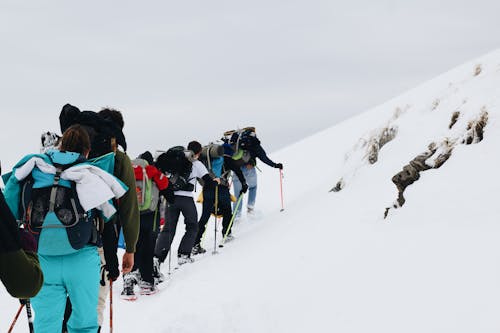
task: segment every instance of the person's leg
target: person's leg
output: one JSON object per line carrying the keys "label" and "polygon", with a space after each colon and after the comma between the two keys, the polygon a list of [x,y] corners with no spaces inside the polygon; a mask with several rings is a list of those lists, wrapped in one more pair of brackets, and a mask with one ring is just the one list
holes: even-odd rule
{"label": "person's leg", "polygon": [[156,243],[155,250],[155,255],[159,260],[162,264],[164,262],[170,250],[171,244],[175,235],[177,224],[180,214],[179,203],[181,196],[176,196],[175,203],[173,204],[168,203],[166,209],[166,214],[165,223],[163,229],[158,236]]}
{"label": "person's leg", "polygon": [[253,187],[250,187],[248,190],[248,200],[247,207],[249,211],[251,211],[255,208],[256,196],[257,190],[257,186]]}
{"label": "person's leg", "polygon": [[[101,280],[99,286],[98,306],[97,308],[98,322],[99,326],[102,326],[103,320],[104,315],[103,314],[106,307],[106,302],[109,292],[110,285],[106,270],[105,271],[104,267],[106,263],[105,261],[103,247],[97,249],[100,257],[101,263],[101,274],[100,276]],[[104,285],[101,284],[104,282]]]}
{"label": "person's leg", "polygon": [[[238,198],[240,194],[242,188],[242,184],[241,183],[236,175],[233,175],[233,187],[234,195]],[[242,204],[240,204],[236,213],[236,216],[238,217],[242,216],[241,215]],[[236,208],[237,202],[234,202],[232,206],[234,211]]]}
{"label": "person's leg", "polygon": [[246,169],[245,176],[245,178],[249,187],[248,192],[248,197],[247,206],[248,210],[253,210],[255,206],[256,197],[257,189],[257,174],[255,166],[254,168]]}
{"label": "person's leg", "polygon": [[100,258],[96,247],[92,246],[86,246],[74,254],[64,256],[63,267],[63,272],[64,280],[72,305],[72,313],[67,325],[69,333],[95,333],[98,329],[97,314],[96,310],[98,303],[100,273]]}
{"label": "person's leg", "polygon": [[[39,292],[31,301],[32,306],[35,313],[34,328],[36,332],[61,332],[62,324],[66,303],[67,293],[63,283],[61,272],[61,267],[62,263],[61,256],[47,256],[39,255],[40,266],[44,275],[44,284]],[[96,308],[93,308],[94,313]]]}
{"label": "person's leg", "polygon": [[198,222],[198,230],[197,235],[195,239],[195,245],[200,245],[201,241],[206,230],[206,225],[210,218],[212,210],[213,212],[214,202],[214,197],[212,191],[204,190],[203,192],[203,196],[202,213],[199,221]]}
{"label": "person's leg", "polygon": [[220,186],[219,197],[219,206],[220,206],[219,210],[223,217],[222,224],[223,228],[222,229],[222,236],[224,237],[227,231],[228,236],[231,232],[231,230],[228,231],[229,225],[232,217],[231,200],[230,195],[229,188]]}
{"label": "person's leg", "polygon": [[154,250],[153,227],[155,213],[150,214],[143,214],[141,217],[141,231],[139,231],[143,234],[142,241],[142,248],[140,257],[139,268],[142,280],[150,283],[154,283],[153,274],[153,262]]}
{"label": "person's leg", "polygon": [[177,200],[181,198],[180,202],[180,206],[182,213],[184,217],[185,229],[185,233],[180,243],[178,251],[179,256],[180,254],[190,256],[192,249],[194,245],[198,230],[198,223],[197,210],[194,201],[192,197],[181,197],[179,196]]}
{"label": "person's leg", "polygon": [[134,266],[132,270],[133,271],[139,270],[142,264],[142,262],[144,255],[144,248],[146,240],[147,234],[147,232],[144,227],[144,218],[142,214],[140,217],[139,234],[138,239],[136,245],[136,251],[134,255]]}
{"label": "person's leg", "polygon": [[68,329],[67,328],[67,323],[71,315],[72,309],[71,301],[70,301],[69,297],[66,297],[66,304],[64,314],[63,322],[62,327],[62,331],[63,333],[67,333]]}

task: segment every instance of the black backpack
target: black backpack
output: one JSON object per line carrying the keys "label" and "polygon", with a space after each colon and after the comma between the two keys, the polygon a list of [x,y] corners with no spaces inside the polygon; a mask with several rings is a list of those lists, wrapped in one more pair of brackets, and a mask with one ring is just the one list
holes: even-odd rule
{"label": "black backpack", "polygon": [[242,129],[235,131],[227,131],[224,135],[229,137],[228,142],[233,146],[235,151],[242,150],[250,150],[260,143],[259,139],[257,139],[257,135],[255,132],[255,127],[246,127]]}
{"label": "black backpack", "polygon": [[54,182],[51,186],[39,188],[33,188],[34,180],[31,175],[24,179],[21,185],[20,205],[19,205],[21,220],[25,227],[35,238],[38,243],[40,234],[43,228],[42,225],[48,213],[53,212],[61,224],[58,228],[63,228],[66,230],[68,239],[72,248],[76,250],[83,248],[87,244],[99,245],[101,240],[99,233],[103,226],[102,221],[98,216],[96,211],[85,212],[81,205],[77,195],[75,182],[71,182],[70,188],[59,185],[59,176],[64,170],[81,161],[80,160],[74,163],[62,166],[63,165],[54,164],[57,170]]}
{"label": "black backpack", "polygon": [[59,117],[61,130],[62,134],[66,129],[75,124],[80,124],[86,129],[89,135],[91,143],[91,151],[88,158],[92,158],[104,155],[114,150],[114,148],[118,143],[126,152],[127,148],[125,137],[121,129],[116,123],[109,119],[105,118],[98,113],[93,111],[80,111],[77,107],[67,104],[63,106]]}
{"label": "black backpack", "polygon": [[194,191],[194,185],[189,183],[189,177],[192,171],[192,163],[186,155],[188,152],[181,146],[175,146],[158,156],[155,165],[160,171],[169,175],[169,186],[172,186],[174,191],[182,190],[185,191]]}

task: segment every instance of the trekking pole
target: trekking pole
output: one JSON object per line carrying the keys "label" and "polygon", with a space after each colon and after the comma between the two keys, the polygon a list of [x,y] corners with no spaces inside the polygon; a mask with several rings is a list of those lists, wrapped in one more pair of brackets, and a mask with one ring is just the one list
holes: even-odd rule
{"label": "trekking pole", "polygon": [[26,302],[26,308],[28,320],[29,330],[30,333],[32,333],[34,332],[33,317],[32,315],[31,304],[29,299],[27,299]]}
{"label": "trekking pole", "polygon": [[228,227],[221,243],[219,246],[219,247],[223,247],[225,243],[227,237],[232,226],[236,215],[243,198],[243,193],[240,193],[240,195],[237,201],[234,212],[233,213]]}
{"label": "trekking pole", "polygon": [[171,273],[171,245],[169,251],[168,257],[169,255],[168,268],[168,274],[170,277]]}
{"label": "trekking pole", "polygon": [[113,280],[108,281],[110,282],[110,333],[114,332],[113,331],[113,290],[112,288],[113,284]]}
{"label": "trekking pole", "polygon": [[8,333],[11,333],[15,325],[22,310],[24,306],[24,302],[23,304],[22,302],[18,310],[10,327],[8,331]]}
{"label": "trekking pole", "polygon": [[281,200],[281,208],[280,212],[282,212],[284,211],[284,207],[283,190],[283,171],[284,170],[280,169],[280,184]]}
{"label": "trekking pole", "polygon": [[212,253],[213,255],[218,253],[216,249],[217,249],[217,222],[218,204],[218,184],[215,189],[215,210],[214,215],[215,219],[214,226],[214,249]]}

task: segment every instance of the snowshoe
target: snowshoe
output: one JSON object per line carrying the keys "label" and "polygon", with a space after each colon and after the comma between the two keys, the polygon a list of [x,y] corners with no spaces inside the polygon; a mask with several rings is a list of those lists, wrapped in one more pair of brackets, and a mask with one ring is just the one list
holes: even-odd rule
{"label": "snowshoe", "polygon": [[165,278],[163,273],[162,273],[160,269],[160,265],[159,258],[155,257],[153,259],[153,277],[155,281],[157,284],[160,283],[164,282]]}
{"label": "snowshoe", "polygon": [[206,253],[206,249],[202,248],[200,244],[196,244],[193,248],[192,251],[192,255],[194,255]]}
{"label": "snowshoe", "polygon": [[123,286],[123,290],[121,293],[121,298],[125,300],[131,301],[135,301],[137,299],[137,295],[135,294],[134,289],[135,284],[137,284],[138,280],[136,274],[137,273],[131,272],[126,274],[125,274],[123,278],[124,281]]}
{"label": "snowshoe", "polygon": [[187,263],[193,263],[195,261],[194,259],[189,256],[191,255],[184,254],[180,254],[178,257],[178,265],[180,266]]}
{"label": "snowshoe", "polygon": [[155,283],[154,282],[152,283],[144,281],[140,281],[139,286],[141,295],[152,295],[157,293],[158,291],[158,289]]}
{"label": "snowshoe", "polygon": [[225,246],[223,245],[234,240],[236,238],[231,234],[230,234],[226,236],[225,241],[223,238],[223,242],[220,243],[222,244],[219,244],[220,249],[221,248]]}

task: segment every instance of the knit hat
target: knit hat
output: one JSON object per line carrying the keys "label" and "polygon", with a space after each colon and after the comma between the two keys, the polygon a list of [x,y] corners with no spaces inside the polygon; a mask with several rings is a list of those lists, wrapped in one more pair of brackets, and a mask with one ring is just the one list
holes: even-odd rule
{"label": "knit hat", "polygon": [[139,155],[139,158],[143,159],[147,161],[149,165],[152,165],[153,163],[153,155],[148,151],[145,152]]}

